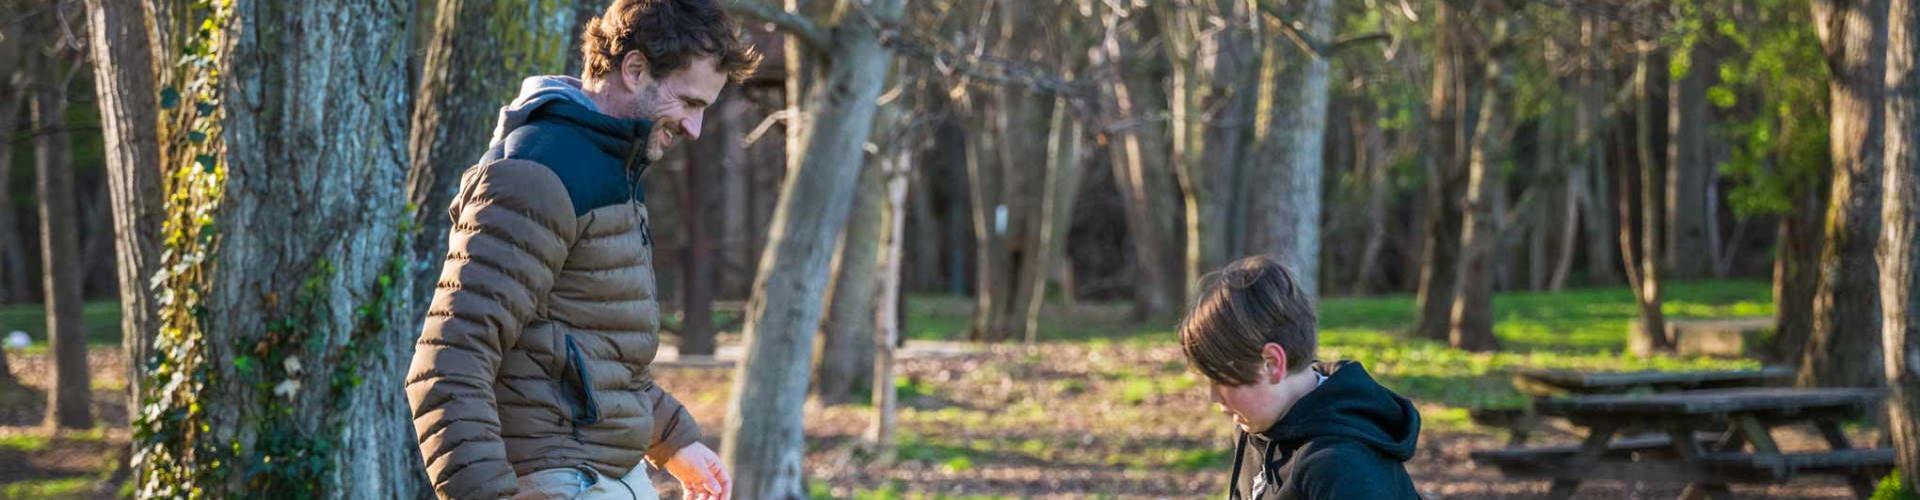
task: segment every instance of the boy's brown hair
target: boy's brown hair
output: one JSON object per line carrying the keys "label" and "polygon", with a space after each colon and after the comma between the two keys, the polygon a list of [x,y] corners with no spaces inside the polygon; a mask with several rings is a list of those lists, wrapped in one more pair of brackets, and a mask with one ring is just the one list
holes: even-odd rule
{"label": "boy's brown hair", "polygon": [[1263,362],[1261,350],[1266,343],[1277,343],[1284,351],[1289,372],[1305,369],[1314,358],[1317,347],[1317,316],[1311,300],[1299,287],[1292,273],[1272,258],[1262,255],[1243,258],[1203,278],[1203,288],[1193,307],[1178,329],[1183,350],[1191,365],[1213,382],[1225,385],[1245,385],[1257,381]]}
{"label": "boy's brown hair", "polygon": [[604,15],[588,21],[582,36],[582,61],[587,78],[602,78],[612,73],[628,52],[638,51],[645,58],[650,76],[658,79],[683,68],[701,56],[714,56],[716,69],[738,83],[751,75],[761,58],[760,54],[742,42],[735,24],[714,0],[614,0]]}

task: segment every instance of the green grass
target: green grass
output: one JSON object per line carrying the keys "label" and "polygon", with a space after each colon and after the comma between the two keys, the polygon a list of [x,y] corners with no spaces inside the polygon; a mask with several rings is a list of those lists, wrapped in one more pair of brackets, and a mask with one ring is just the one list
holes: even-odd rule
{"label": "green grass", "polygon": [[[119,345],[121,337],[121,312],[117,301],[90,302],[83,306],[82,322],[90,345]],[[39,304],[0,305],[0,338],[13,331],[26,331],[32,338],[34,343],[30,350],[44,349],[47,344],[46,324],[44,306]]]}
{"label": "green grass", "polygon": [[0,498],[21,499],[84,498],[97,483],[97,478],[85,477],[70,477],[55,479],[29,480],[8,484],[0,488]]}
{"label": "green grass", "polygon": [[[1545,292],[1501,293],[1494,298],[1495,329],[1502,346],[1500,352],[1479,354],[1449,349],[1444,343],[1406,337],[1417,316],[1415,299],[1408,295],[1330,298],[1320,303],[1320,358],[1358,360],[1381,382],[1417,401],[1449,406],[1426,417],[1437,428],[1470,428],[1464,408],[1520,405],[1525,399],[1512,389],[1507,373],[1517,367],[1559,368],[1604,371],[1645,370],[1709,370],[1755,368],[1757,361],[1665,356],[1645,358],[1624,355],[1628,322],[1638,318],[1638,308],[1628,288],[1614,287]],[[1669,318],[1704,318],[1772,315],[1770,285],[1762,281],[1724,280],[1665,284],[1663,310]],[[1171,320],[1132,324],[1123,318],[1043,317],[1040,323],[1042,341],[1168,345],[1173,341]],[[948,340],[964,339],[969,320],[970,298],[917,295],[909,300],[909,338]],[[1107,375],[1121,381],[1112,398],[1134,405],[1160,394],[1197,388],[1202,384],[1179,365],[1151,370],[1132,369]],[[1053,389],[1062,392],[1086,390],[1080,383],[1060,382]]]}

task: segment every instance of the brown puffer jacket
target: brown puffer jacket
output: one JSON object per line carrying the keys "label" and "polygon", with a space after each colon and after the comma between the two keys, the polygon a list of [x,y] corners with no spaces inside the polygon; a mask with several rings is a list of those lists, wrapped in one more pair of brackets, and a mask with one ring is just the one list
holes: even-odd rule
{"label": "brown puffer jacket", "polygon": [[515,493],[516,476],[558,467],[589,466],[610,477],[622,477],[644,457],[659,465],[701,435],[696,424],[680,403],[653,383],[647,369],[657,352],[659,318],[645,205],[635,198],[577,211],[574,197],[553,169],[538,162],[507,158],[485,163],[466,172],[450,212],[454,220],[447,259],[418,342],[406,388],[429,477],[441,498],[498,498]]}

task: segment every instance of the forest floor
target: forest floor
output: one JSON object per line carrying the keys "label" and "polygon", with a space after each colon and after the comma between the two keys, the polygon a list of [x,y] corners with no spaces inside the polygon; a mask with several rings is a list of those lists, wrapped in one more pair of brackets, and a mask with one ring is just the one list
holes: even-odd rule
{"label": "forest floor", "polygon": [[[1203,379],[1189,371],[1170,333],[1172,320],[1130,323],[1123,305],[1051,306],[1042,317],[1040,343],[939,351],[902,360],[897,461],[881,464],[863,438],[873,409],[865,404],[807,408],[809,488],[816,498],[1201,498],[1221,494],[1230,466],[1232,425],[1207,402]],[[1636,314],[1630,293],[1620,288],[1503,294],[1494,301],[1502,352],[1473,355],[1401,334],[1414,319],[1411,297],[1331,298],[1321,305],[1322,359],[1357,359],[1385,385],[1415,401],[1424,419],[1417,455],[1407,466],[1427,498],[1531,498],[1545,496],[1544,481],[1513,481],[1471,464],[1470,450],[1504,446],[1504,434],[1471,423],[1468,408],[1522,402],[1506,380],[1505,369],[1522,366],[1607,370],[1751,368],[1757,361],[1621,356],[1626,324]],[[50,433],[40,426],[51,369],[43,343],[12,354],[13,370],[26,388],[0,394],[0,498],[113,497],[123,489],[110,479],[126,455],[125,364],[114,339],[93,335],[95,410],[106,425],[93,431]],[[664,358],[656,378],[690,407],[716,450],[733,370],[725,363],[679,363]],[[1676,317],[1767,316],[1772,311],[1766,283],[1719,281],[1670,285],[1665,311]],[[971,300],[948,297],[914,297],[909,301],[908,337],[919,342],[963,338]],[[1838,480],[1811,477],[1788,485],[1733,487],[1740,498],[1852,498],[1849,490]],[[1578,498],[1672,498],[1680,486],[1597,481],[1583,487]],[[1809,430],[1792,430],[1776,436],[1788,450],[1818,448],[1821,439]],[[1854,424],[1855,442],[1876,442],[1879,431]],[[0,308],[0,332],[14,322],[27,314]],[[677,491],[671,479],[655,476],[664,491]],[[92,319],[112,320],[109,307]],[[1543,440],[1572,442],[1565,434]]]}

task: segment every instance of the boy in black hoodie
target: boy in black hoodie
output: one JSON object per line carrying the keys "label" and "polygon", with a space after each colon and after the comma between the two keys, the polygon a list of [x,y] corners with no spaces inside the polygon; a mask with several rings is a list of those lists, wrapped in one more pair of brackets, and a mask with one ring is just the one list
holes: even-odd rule
{"label": "boy in black hoodie", "polygon": [[[1310,299],[1301,292],[1289,270],[1265,255],[1245,258],[1208,277],[1203,291],[1179,329],[1182,347],[1191,365],[1211,381],[1210,396],[1240,429],[1228,499],[1419,499],[1403,463],[1413,456],[1419,431],[1419,414],[1410,402],[1376,383],[1358,362],[1345,361],[1329,365],[1312,363],[1317,345],[1316,314]],[[1250,449],[1257,453],[1253,467],[1246,467]]]}

